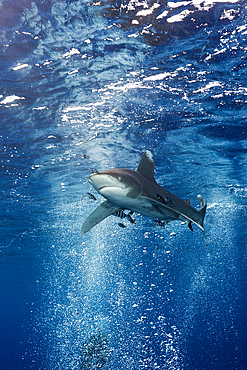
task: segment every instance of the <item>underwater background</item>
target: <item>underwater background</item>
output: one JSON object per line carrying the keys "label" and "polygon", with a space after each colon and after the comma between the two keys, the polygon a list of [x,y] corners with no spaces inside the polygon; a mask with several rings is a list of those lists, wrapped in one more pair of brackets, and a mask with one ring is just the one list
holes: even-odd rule
{"label": "underwater background", "polygon": [[[132,370],[245,370],[247,365],[247,204],[247,123],[247,3],[240,0],[137,1],[27,0],[0,0],[0,213],[1,217],[0,260],[0,370],[34,369],[39,370],[77,369]],[[158,183],[183,199],[190,199],[192,206],[199,209],[197,194],[202,194],[208,204],[204,225],[208,244],[207,248],[200,230],[195,225],[193,234],[182,222],[172,222],[163,229],[154,224],[151,218],[135,215],[136,225],[125,222],[126,228],[120,228],[116,217],[111,216],[83,236],[80,231],[83,221],[104,199],[89,185],[88,178],[92,169],[102,170],[118,167],[136,169],[144,150],[151,150],[155,161],[155,177]],[[92,193],[98,200],[89,199],[86,192]]]}

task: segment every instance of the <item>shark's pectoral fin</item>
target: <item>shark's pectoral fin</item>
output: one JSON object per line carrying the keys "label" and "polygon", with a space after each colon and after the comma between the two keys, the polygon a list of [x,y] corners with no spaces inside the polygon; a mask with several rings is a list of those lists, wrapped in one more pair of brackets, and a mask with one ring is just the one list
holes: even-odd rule
{"label": "shark's pectoral fin", "polygon": [[90,230],[93,227],[109,216],[111,215],[119,209],[119,207],[114,205],[107,201],[105,201],[105,202],[99,205],[87,218],[84,222],[81,228],[82,235],[83,234],[84,234]]}

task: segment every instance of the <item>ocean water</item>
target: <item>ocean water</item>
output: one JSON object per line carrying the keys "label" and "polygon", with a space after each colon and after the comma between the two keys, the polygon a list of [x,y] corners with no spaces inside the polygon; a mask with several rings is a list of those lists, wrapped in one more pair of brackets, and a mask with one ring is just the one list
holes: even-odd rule
{"label": "ocean water", "polygon": [[[0,370],[34,369],[39,370],[90,369],[121,370],[245,370],[247,362],[247,230],[247,177],[246,173],[247,155],[247,7],[245,1],[232,0],[144,1],[23,0],[1,0],[0,5],[0,151],[1,230],[0,257]],[[79,231],[83,221],[103,200],[88,183],[91,169],[101,170],[118,167],[136,169],[143,152],[149,149],[155,158],[155,177],[158,183],[183,199],[190,199],[192,207],[200,207],[196,195],[201,193],[208,202],[205,224],[208,249],[197,226],[193,232],[179,222],[169,223],[165,229],[157,227],[148,217],[135,215],[136,225],[125,222],[126,228],[120,228],[116,217],[109,217],[85,235]],[[90,357],[98,359],[97,365],[89,367]],[[93,193],[98,200],[88,199],[87,192]],[[88,349],[89,363],[82,357]],[[90,344],[96,346],[95,352],[89,350]]]}

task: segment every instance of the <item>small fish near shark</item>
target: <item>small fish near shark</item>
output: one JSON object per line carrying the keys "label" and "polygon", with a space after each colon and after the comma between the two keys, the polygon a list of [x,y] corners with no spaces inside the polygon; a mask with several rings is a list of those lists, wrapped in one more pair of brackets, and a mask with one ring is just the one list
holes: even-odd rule
{"label": "small fish near shark", "polygon": [[197,195],[202,207],[199,211],[190,206],[189,200],[184,201],[156,183],[154,176],[154,161],[152,153],[147,150],[143,155],[136,171],[124,168],[117,168],[99,172],[95,172],[89,176],[89,181],[99,194],[100,194],[107,200],[99,205],[87,218],[84,222],[80,230],[84,234],[107,217],[111,215],[122,215],[124,210],[130,210],[131,215],[135,212],[150,217],[154,218],[163,226],[169,222],[179,220],[186,222],[188,226],[193,232],[192,223],[196,224],[201,230],[207,245],[203,224],[207,205],[205,200],[201,195]]}

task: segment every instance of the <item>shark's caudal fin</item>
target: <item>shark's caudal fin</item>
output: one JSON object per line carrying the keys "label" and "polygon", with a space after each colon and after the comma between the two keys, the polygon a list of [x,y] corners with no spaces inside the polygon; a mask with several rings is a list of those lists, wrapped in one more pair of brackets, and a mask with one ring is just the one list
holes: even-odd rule
{"label": "shark's caudal fin", "polygon": [[203,224],[204,219],[207,206],[207,204],[205,200],[201,195],[197,195],[197,199],[198,198],[200,202],[202,207],[199,211],[200,216],[201,216],[199,220],[198,219],[198,224],[200,224],[203,235],[205,241],[207,246],[208,246],[206,239],[205,233],[204,229]]}
{"label": "shark's caudal fin", "polygon": [[153,156],[151,152],[147,150],[148,151],[145,151],[142,157],[138,166],[137,171],[139,172],[146,177],[155,182],[154,175],[154,161]]}
{"label": "shark's caudal fin", "polygon": [[82,235],[83,234],[84,234],[90,230],[93,227],[99,223],[107,217],[111,215],[119,209],[119,207],[114,205],[107,201],[105,201],[105,202],[99,205],[87,218],[84,222],[81,228]]}
{"label": "shark's caudal fin", "polygon": [[197,195],[197,199],[198,198],[200,202],[202,207],[199,211],[199,212],[201,215],[201,223],[200,221],[201,226],[203,226],[203,222],[205,215],[207,205],[205,200],[201,195]]}

